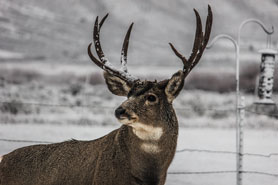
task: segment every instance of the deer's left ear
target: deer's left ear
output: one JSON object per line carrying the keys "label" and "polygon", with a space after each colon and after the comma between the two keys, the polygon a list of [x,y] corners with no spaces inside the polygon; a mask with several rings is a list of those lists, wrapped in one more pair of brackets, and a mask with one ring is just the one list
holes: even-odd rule
{"label": "deer's left ear", "polygon": [[165,93],[167,96],[168,102],[172,103],[173,100],[178,96],[184,85],[184,74],[181,70],[177,72],[171,77],[171,78],[168,83],[165,89]]}

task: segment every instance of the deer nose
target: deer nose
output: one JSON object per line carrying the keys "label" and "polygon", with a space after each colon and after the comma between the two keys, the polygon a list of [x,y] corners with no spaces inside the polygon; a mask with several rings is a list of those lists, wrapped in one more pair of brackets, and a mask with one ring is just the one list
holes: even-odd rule
{"label": "deer nose", "polygon": [[122,107],[121,106],[119,107],[115,110],[115,116],[119,119],[120,119],[122,115],[126,113],[126,110]]}

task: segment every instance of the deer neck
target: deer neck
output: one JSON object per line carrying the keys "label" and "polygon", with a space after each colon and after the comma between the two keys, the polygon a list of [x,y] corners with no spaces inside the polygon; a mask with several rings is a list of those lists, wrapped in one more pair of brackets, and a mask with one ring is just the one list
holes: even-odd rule
{"label": "deer neck", "polygon": [[[159,117],[157,120],[158,122],[154,124],[148,124],[136,123],[131,126],[124,125],[120,128],[116,138],[121,146],[120,145],[121,149],[125,155],[127,160],[129,161],[130,171],[132,175],[139,184],[141,179],[144,182],[149,180],[145,179],[151,179],[150,182],[154,182],[162,177],[165,177],[168,168],[174,156],[176,149],[178,133],[178,122],[174,110],[170,111],[168,108],[167,112],[163,113],[163,117]],[[148,183],[151,184],[158,184],[156,183]]]}
{"label": "deer neck", "polygon": [[148,181],[153,183],[149,184],[159,184],[155,182],[163,176],[165,176],[168,168],[174,156],[176,148],[177,143],[178,129],[166,130],[166,128],[156,127],[146,127],[150,130],[140,130],[130,127],[124,126],[128,129],[126,143],[129,156],[130,160],[130,171],[133,177],[139,182],[141,181],[144,182]]}
{"label": "deer neck", "polygon": [[129,132],[128,131],[129,137],[129,147],[132,151],[136,151],[136,153],[140,153],[147,154],[155,156],[157,155],[161,156],[161,153],[170,153],[175,152],[176,147],[177,143],[178,129],[178,121],[174,109],[161,109],[165,110],[161,117],[156,120],[156,123],[141,123],[139,122],[131,124],[128,128]]}
{"label": "deer neck", "polygon": [[[158,174],[154,174],[154,176],[159,176],[159,173],[164,173],[169,166],[174,156],[176,148],[177,143],[178,131],[178,123],[176,117],[172,121],[172,123],[167,125],[163,127],[155,126],[147,126],[140,123],[132,127],[128,126],[122,126],[127,128],[127,138],[126,143],[128,151],[131,160],[131,171],[133,171],[133,174],[139,174],[150,173],[150,171],[158,172]],[[155,124],[158,125],[164,125],[162,124]]]}

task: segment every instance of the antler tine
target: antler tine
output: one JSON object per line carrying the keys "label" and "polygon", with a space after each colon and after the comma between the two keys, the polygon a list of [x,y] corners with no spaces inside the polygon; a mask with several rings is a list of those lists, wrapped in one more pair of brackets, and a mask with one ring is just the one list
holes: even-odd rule
{"label": "antler tine", "polygon": [[87,50],[88,52],[88,54],[90,58],[95,64],[101,68],[103,68],[104,64],[103,66],[103,63],[96,58],[94,56],[91,51],[91,47],[92,43],[91,42],[88,46]]}
{"label": "antler tine", "polygon": [[99,24],[99,32],[103,24],[107,17],[108,17],[109,13],[107,13],[102,19]]}
{"label": "antler tine", "polygon": [[179,53],[171,43],[169,43],[172,49],[177,56],[177,57],[181,59],[184,65],[183,69],[184,75],[184,77],[186,77],[192,69],[196,66],[200,59],[205,49],[209,39],[211,31],[213,17],[212,14],[211,8],[208,4],[208,14],[206,22],[205,35],[203,33],[202,28],[202,24],[200,16],[197,10],[194,9],[195,14],[196,18],[196,26],[195,37],[192,52],[188,60],[181,54]]}
{"label": "antler tine", "polygon": [[189,70],[191,65],[195,62],[194,60],[196,57],[199,50],[202,45],[203,38],[202,25],[201,19],[199,14],[197,10],[195,8],[194,10],[196,18],[196,27],[194,43],[193,47],[192,52],[188,60],[187,66],[186,64],[184,67],[184,72]]}
{"label": "antler tine", "polygon": [[[106,59],[100,44],[100,34],[99,36],[100,27],[98,23],[98,16],[97,16],[95,21],[93,35],[94,45],[95,43],[95,49],[98,56],[101,61],[105,63],[107,62],[107,59]],[[101,26],[104,23],[105,19],[102,19],[101,22]]]}
{"label": "antler tine", "polygon": [[178,58],[180,58],[183,62],[184,66],[185,64],[187,61],[187,60],[182,54],[178,52],[176,48],[174,47],[172,43],[169,43],[169,44],[171,48],[174,52]]}
{"label": "antler tine", "polygon": [[[95,22],[94,26],[93,37],[95,49],[99,59],[96,58],[93,54],[91,50],[92,43],[89,44],[88,49],[88,54],[91,60],[98,66],[110,74],[116,76],[120,78],[128,83],[131,83],[139,79],[131,75],[126,71],[121,70],[117,70],[108,60],[105,56],[101,47],[100,40],[100,30],[103,24],[108,16],[108,14],[106,14],[98,24],[98,18],[97,16]],[[125,53],[127,53],[127,49],[129,37],[132,26],[133,25],[131,25],[127,33],[127,35],[124,44],[126,49],[124,49],[125,51]]]}
{"label": "antler tine", "polygon": [[187,60],[183,55],[179,53],[173,45],[174,44],[169,43],[171,47],[174,52],[182,61],[184,65],[183,72],[184,70],[184,73],[189,69],[192,64],[193,61],[194,63],[194,58],[195,58],[198,52],[201,45],[202,39],[202,25],[200,16],[198,12],[194,8],[194,10],[196,17],[196,29],[194,42],[192,52],[190,58]]}
{"label": "antler tine", "polygon": [[204,39],[204,43],[205,47],[203,48],[206,48],[207,43],[208,43],[211,31],[213,18],[212,11],[210,5],[208,5],[208,14],[206,22],[206,26]]}
{"label": "antler tine", "polygon": [[210,35],[212,26],[213,17],[211,9],[211,8],[208,4],[208,14],[206,22],[206,26],[205,35],[203,37],[201,47],[198,54],[197,55],[193,64],[190,68],[190,69],[187,74],[196,66],[202,55],[204,51],[209,40]]}
{"label": "antler tine", "polygon": [[121,70],[125,71],[123,72],[128,72],[126,64],[127,64],[127,56],[129,41],[131,31],[134,23],[132,23],[129,28],[125,36],[122,48],[121,55],[121,62],[122,66]]}

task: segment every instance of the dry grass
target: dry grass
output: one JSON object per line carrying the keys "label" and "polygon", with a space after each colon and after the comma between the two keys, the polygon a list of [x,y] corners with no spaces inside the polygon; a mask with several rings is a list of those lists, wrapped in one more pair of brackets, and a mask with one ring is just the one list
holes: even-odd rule
{"label": "dry grass", "polygon": [[[93,73],[88,75],[84,74],[75,74],[72,72],[65,72],[58,74],[51,75],[43,74],[37,71],[33,70],[24,70],[19,68],[15,68],[10,70],[0,69],[0,86],[3,86],[4,82],[16,85],[21,84],[28,83],[33,81],[37,81],[41,84],[52,85],[71,84],[71,90],[73,94],[78,93],[81,89],[86,80],[90,85],[95,85],[104,84],[103,76],[101,72]],[[200,90],[216,92],[223,93],[231,92],[235,91],[236,86],[235,75],[236,74],[229,72],[201,71],[197,71],[189,75],[189,77],[186,81],[184,88],[188,90]],[[259,65],[255,63],[252,63],[242,66],[240,76],[240,86],[241,90],[247,93],[254,93],[258,78],[259,72]],[[278,70],[276,69],[274,77],[274,92],[278,93]],[[151,75],[141,79],[162,79],[163,77]]]}
{"label": "dry grass", "polygon": [[[214,72],[207,71],[207,72],[192,73],[190,77],[187,81],[184,88],[186,89],[193,90],[199,89],[200,90],[210,91],[222,93],[232,92],[235,91],[236,87],[235,74],[232,73]],[[252,64],[246,64],[242,66],[240,73],[240,90],[246,93],[254,93],[259,75],[259,65],[254,63],[250,63]],[[273,92],[276,93],[278,92],[278,69],[276,69],[275,72],[274,77],[274,81]]]}
{"label": "dry grass", "polygon": [[[59,124],[112,125],[118,123],[112,114],[114,110],[124,99],[111,94],[106,87],[101,73],[95,73],[90,75],[67,73],[49,75],[38,73],[37,71],[16,69],[12,70],[1,70],[0,72],[0,93],[1,101],[5,101],[10,103],[0,103],[0,109],[1,113],[0,118],[0,123],[39,123],[43,124],[48,123]],[[234,111],[235,103],[235,96],[234,92],[235,86],[234,74],[228,73],[196,72],[189,76],[185,85],[185,89],[175,102],[175,105],[181,125],[187,127],[214,127],[227,128],[234,127],[235,115]],[[242,68],[241,85],[241,89],[249,89],[244,92],[251,93],[254,89],[258,71],[258,66],[253,65]],[[257,128],[278,128],[277,120],[264,116],[259,116],[258,123],[254,122],[256,115],[247,116],[247,123],[248,127]],[[248,103],[251,104],[253,95],[247,95]],[[24,102],[32,102],[39,103],[38,105],[28,104],[24,104]],[[66,106],[50,106],[52,105],[68,105]],[[277,93],[277,84],[274,89]],[[89,84],[85,84],[86,80]],[[276,74],[276,80],[278,81]]]}

